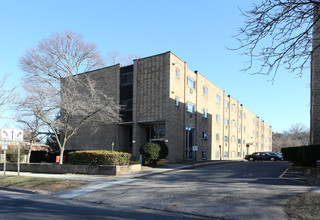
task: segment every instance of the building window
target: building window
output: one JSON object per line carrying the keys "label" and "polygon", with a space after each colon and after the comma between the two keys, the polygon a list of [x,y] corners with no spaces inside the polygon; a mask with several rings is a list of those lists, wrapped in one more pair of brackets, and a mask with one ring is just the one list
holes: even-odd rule
{"label": "building window", "polygon": [[188,102],[187,101],[187,106],[186,110],[191,113],[194,113],[195,112],[194,105],[192,103]]}
{"label": "building window", "polygon": [[120,105],[121,105],[123,110],[129,111],[133,109],[133,100],[131,99],[129,100],[122,100],[120,101]]}
{"label": "building window", "polygon": [[176,78],[179,79],[180,75],[180,70],[178,69],[176,69]]}
{"label": "building window", "polygon": [[206,139],[204,140],[208,139],[208,135],[206,130],[203,130],[202,133],[202,139]]}
{"label": "building window", "polygon": [[202,160],[207,160],[207,154],[206,150],[202,150]]}
{"label": "building window", "polygon": [[146,128],[146,135],[147,141],[154,140],[161,140],[165,138],[165,125],[163,124],[153,124],[155,125],[151,125]]}
{"label": "building window", "polygon": [[220,122],[220,115],[218,114],[216,114],[216,122]]}
{"label": "building window", "polygon": [[238,124],[238,129],[240,133],[241,130],[241,124]]}
{"label": "building window", "polygon": [[175,98],[175,106],[179,106],[179,97],[177,95]]}
{"label": "building window", "polygon": [[192,78],[188,77],[187,78],[187,85],[191,88],[196,89],[196,85],[194,80]]}
{"label": "building window", "polygon": [[241,139],[238,139],[238,144],[241,144]]}
{"label": "building window", "polygon": [[228,111],[229,107],[229,102],[227,101],[225,101],[225,105],[226,113]]}
{"label": "building window", "polygon": [[245,112],[243,113],[244,119],[246,119],[246,113]]}
{"label": "building window", "polygon": [[216,141],[219,141],[220,137],[219,138],[219,133],[217,133],[216,136]]}
{"label": "building window", "polygon": [[246,126],[244,126],[243,130],[244,128],[244,132],[246,132]]}
{"label": "building window", "polygon": [[229,138],[228,140],[228,136],[224,136],[224,141],[228,142]]}
{"label": "building window", "polygon": [[239,117],[241,117],[242,113],[241,109],[240,111],[239,109]]}
{"label": "building window", "polygon": [[125,85],[129,85],[133,84],[133,74],[132,72],[128,72],[130,73],[121,74],[120,79],[120,83],[122,86]]}
{"label": "building window", "polygon": [[225,125],[229,125],[229,119],[225,118]]}
{"label": "building window", "polygon": [[220,96],[218,95],[216,95],[216,102],[219,103],[220,103]]}
{"label": "building window", "polygon": [[208,89],[205,87],[203,87],[203,95],[207,96],[208,94]]}
{"label": "building window", "polygon": [[243,140],[243,145],[245,145],[245,140]]}
{"label": "building window", "polygon": [[207,109],[203,109],[203,113],[202,116],[203,118],[207,118]]}

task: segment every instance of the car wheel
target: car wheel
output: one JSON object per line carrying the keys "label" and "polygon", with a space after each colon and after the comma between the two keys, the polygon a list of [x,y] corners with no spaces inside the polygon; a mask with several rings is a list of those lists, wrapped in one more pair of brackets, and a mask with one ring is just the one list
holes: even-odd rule
{"label": "car wheel", "polygon": [[254,161],[254,158],[250,157],[249,159],[250,161]]}
{"label": "car wheel", "polygon": [[275,158],[271,157],[270,159],[271,161],[275,161]]}

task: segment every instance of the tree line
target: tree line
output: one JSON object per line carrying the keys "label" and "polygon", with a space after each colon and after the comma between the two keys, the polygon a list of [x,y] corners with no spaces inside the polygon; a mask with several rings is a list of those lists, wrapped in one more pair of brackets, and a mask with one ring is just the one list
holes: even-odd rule
{"label": "tree line", "polygon": [[272,148],[274,152],[281,152],[281,148],[291,147],[298,146],[304,146],[309,145],[310,136],[310,132],[308,128],[304,125],[300,123],[296,124],[291,125],[289,129],[284,131],[281,133],[273,133],[272,138]]}

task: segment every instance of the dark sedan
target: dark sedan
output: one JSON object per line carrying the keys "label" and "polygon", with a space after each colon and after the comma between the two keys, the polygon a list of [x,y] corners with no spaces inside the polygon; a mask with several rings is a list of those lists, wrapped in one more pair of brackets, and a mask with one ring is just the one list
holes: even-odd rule
{"label": "dark sedan", "polygon": [[279,160],[283,160],[281,156],[275,153],[267,152],[256,152],[250,155],[246,155],[245,158],[245,159],[250,161],[263,160],[268,160],[272,161]]}

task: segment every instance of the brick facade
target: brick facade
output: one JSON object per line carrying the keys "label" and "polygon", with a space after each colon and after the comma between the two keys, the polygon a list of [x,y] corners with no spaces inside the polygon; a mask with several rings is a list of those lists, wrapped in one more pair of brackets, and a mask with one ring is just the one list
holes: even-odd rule
{"label": "brick facade", "polygon": [[[311,59],[311,112],[310,135],[310,144],[319,145],[320,143],[320,87],[320,61],[319,63],[320,55],[320,47],[319,49],[320,41],[320,21],[317,21],[314,26],[313,29],[313,51]],[[320,9],[318,5],[315,5],[315,12],[314,21],[316,21],[320,15]]]}
{"label": "brick facade", "polygon": [[[135,159],[139,159],[139,148],[149,140],[162,140],[167,143],[169,150],[168,160],[172,161],[191,160],[197,159],[202,160],[238,159],[243,158],[245,154],[257,151],[271,151],[272,141],[272,130],[270,126],[232,97],[226,95],[224,91],[211,82],[198,72],[189,70],[186,62],[182,60],[171,52],[167,52],[162,54],[135,60],[132,69],[132,120],[122,122],[118,124],[101,126],[100,130],[94,135],[87,133],[85,127],[72,138],[67,148],[72,149],[110,149],[112,140],[115,144],[115,149],[132,153]],[[120,79],[121,64],[88,73],[95,77],[101,84],[102,89],[112,97],[119,102],[122,89]],[[195,154],[192,150],[192,146],[197,146],[198,150]]]}

